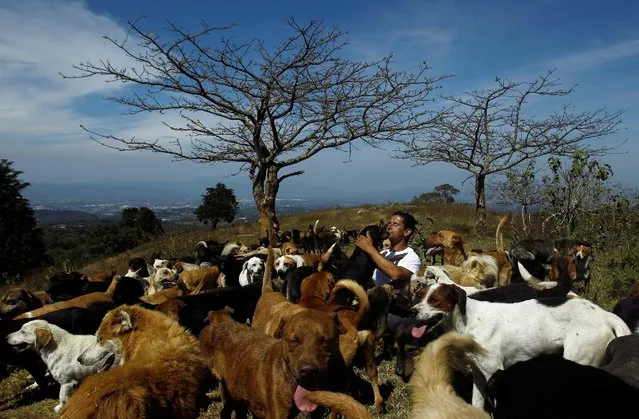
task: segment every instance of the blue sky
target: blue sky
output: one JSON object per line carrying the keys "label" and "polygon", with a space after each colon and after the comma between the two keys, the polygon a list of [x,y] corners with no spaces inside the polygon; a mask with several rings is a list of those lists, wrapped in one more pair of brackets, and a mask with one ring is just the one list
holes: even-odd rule
{"label": "blue sky", "polygon": [[[58,182],[112,182],[132,179],[165,182],[209,177],[213,186],[234,170],[228,165],[204,165],[187,162],[172,162],[168,156],[144,153],[118,153],[97,145],[79,128],[80,124],[118,134],[160,136],[164,134],[158,114],[132,119],[102,97],[123,92],[123,86],[98,79],[63,80],[58,72],[71,73],[73,64],[104,58],[124,64],[124,58],[101,37],[106,34],[122,40],[126,30],[126,22],[145,15],[148,29],[159,30],[166,18],[188,27],[197,25],[202,18],[212,25],[238,24],[232,34],[238,39],[261,38],[274,44],[288,37],[286,18],[293,17],[301,23],[318,17],[347,31],[350,43],[345,52],[351,59],[368,60],[395,53],[398,69],[413,67],[424,61],[432,67],[433,74],[453,73],[455,77],[443,83],[444,92],[453,94],[490,85],[497,75],[526,81],[554,67],[566,86],[579,85],[571,98],[547,100],[537,106],[550,110],[570,101],[579,111],[605,107],[612,111],[623,110],[623,130],[607,139],[612,145],[627,139],[619,154],[607,158],[615,172],[615,181],[637,187],[636,159],[639,154],[639,24],[639,1],[536,0],[398,1],[333,1],[311,2],[196,1],[98,0],[87,1],[23,0],[19,2],[0,1],[0,157],[14,160],[24,179],[33,183]],[[345,154],[327,151],[300,166],[307,174],[294,181],[357,191],[398,187],[423,187],[425,192],[446,181],[469,193],[473,182],[460,186],[467,174],[443,163],[413,168],[409,162],[389,158],[390,151],[359,148],[347,164]]]}

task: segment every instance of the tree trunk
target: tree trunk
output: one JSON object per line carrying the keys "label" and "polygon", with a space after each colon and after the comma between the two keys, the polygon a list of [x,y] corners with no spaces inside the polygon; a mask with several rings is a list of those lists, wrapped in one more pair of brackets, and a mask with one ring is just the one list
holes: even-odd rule
{"label": "tree trunk", "polygon": [[278,168],[272,166],[266,169],[259,170],[253,179],[253,196],[256,203],[257,209],[259,215],[260,233],[260,237],[268,237],[270,243],[275,245],[275,226],[279,224],[276,214],[275,206],[277,193],[279,188],[278,176]]}
{"label": "tree trunk", "polygon": [[475,187],[476,209],[476,225],[484,225],[486,221],[486,212],[485,189],[485,174],[477,174],[475,180]]}

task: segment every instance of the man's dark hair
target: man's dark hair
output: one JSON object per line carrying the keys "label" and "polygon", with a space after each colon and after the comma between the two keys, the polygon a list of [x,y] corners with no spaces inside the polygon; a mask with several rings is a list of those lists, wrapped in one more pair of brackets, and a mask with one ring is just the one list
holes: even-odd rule
{"label": "man's dark hair", "polygon": [[411,229],[413,233],[415,232],[415,228],[417,223],[416,219],[409,213],[404,211],[396,211],[390,216],[398,216],[402,217],[404,224],[405,228],[407,229]]}

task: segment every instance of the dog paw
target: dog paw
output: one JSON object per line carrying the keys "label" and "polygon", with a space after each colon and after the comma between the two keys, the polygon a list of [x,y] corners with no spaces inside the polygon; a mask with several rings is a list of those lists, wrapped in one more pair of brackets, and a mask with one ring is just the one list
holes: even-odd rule
{"label": "dog paw", "polygon": [[54,407],[54,411],[57,413],[59,413],[60,409],[61,411],[62,406],[63,405],[59,404]]}
{"label": "dog paw", "polygon": [[33,383],[29,385],[24,389],[27,391],[33,391],[38,389],[39,387],[38,383],[36,382]]}

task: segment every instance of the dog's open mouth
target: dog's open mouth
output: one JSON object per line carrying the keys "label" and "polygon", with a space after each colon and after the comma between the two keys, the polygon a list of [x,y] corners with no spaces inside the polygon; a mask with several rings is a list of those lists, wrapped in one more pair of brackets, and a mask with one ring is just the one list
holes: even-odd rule
{"label": "dog's open mouth", "polygon": [[104,372],[108,370],[113,366],[115,359],[115,354],[112,354],[108,356],[106,360],[102,366],[97,372],[100,373]]}
{"label": "dog's open mouth", "polygon": [[15,344],[11,344],[12,349],[15,353],[19,353],[24,351],[28,349],[28,344],[24,342],[22,342]]}
{"label": "dog's open mouth", "polygon": [[294,396],[294,401],[297,408],[303,413],[313,412],[317,407],[317,405],[306,399],[306,397],[310,391],[299,385],[298,385],[295,391]]}
{"label": "dog's open mouth", "polygon": [[419,339],[423,337],[428,331],[439,325],[442,320],[443,320],[444,316],[443,314],[438,314],[430,318],[423,320],[419,320],[411,330],[411,334],[414,338]]}
{"label": "dog's open mouth", "polygon": [[439,252],[443,250],[443,248],[438,246],[439,247],[431,247],[426,250],[425,256],[428,256],[432,254],[432,253]]}

